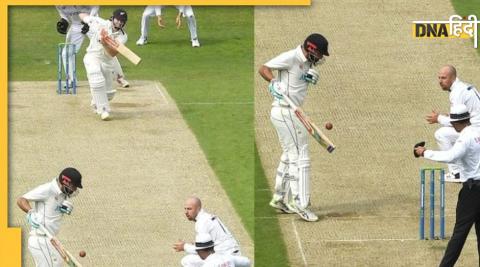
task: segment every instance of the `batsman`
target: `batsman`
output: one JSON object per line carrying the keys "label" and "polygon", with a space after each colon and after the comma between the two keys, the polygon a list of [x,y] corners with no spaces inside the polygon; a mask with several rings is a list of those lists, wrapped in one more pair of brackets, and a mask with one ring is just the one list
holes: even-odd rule
{"label": "batsman", "polygon": [[[27,221],[31,228],[30,235],[28,242],[28,248],[32,255],[37,267],[44,267],[48,266],[55,267],[59,267],[64,266],[62,258],[56,248],[57,244],[49,241],[46,233],[41,230],[42,227],[55,235],[60,231],[60,226],[64,215],[70,215],[73,210],[72,198],[77,195],[82,187],[82,176],[78,170],[69,166],[63,170],[59,175],[51,181],[36,187],[18,198],[17,203],[18,207],[25,212]],[[33,207],[30,205],[30,201],[34,203]]]}
{"label": "batsman", "polygon": [[125,10],[121,9],[116,9],[109,21],[96,16],[92,16],[83,12],[79,15],[83,22],[89,26],[90,32],[90,43],[84,58],[84,62],[86,70],[92,98],[91,104],[95,112],[100,116],[102,120],[109,120],[111,112],[109,102],[114,96],[116,92],[112,85],[114,66],[114,58],[118,53],[116,46],[117,42],[124,43],[127,41],[127,36],[123,29],[127,21],[127,14]]}
{"label": "batsman", "polygon": [[[308,132],[294,113],[292,107],[283,99],[283,95],[287,95],[292,100],[296,106],[301,106],[306,96],[308,85],[318,83],[319,75],[314,66],[322,64],[325,60],[324,56],[329,56],[327,39],[319,33],[313,33],[306,38],[303,44],[298,46],[294,49],[283,53],[272,59],[259,68],[259,73],[266,81],[270,82],[268,88],[274,98],[270,115],[271,121],[276,130],[283,151],[276,173],[274,195],[269,205],[286,213],[296,213],[303,219],[307,221],[318,221],[318,216],[310,210],[310,161],[307,142]],[[276,78],[273,73],[274,69],[279,72]]]}

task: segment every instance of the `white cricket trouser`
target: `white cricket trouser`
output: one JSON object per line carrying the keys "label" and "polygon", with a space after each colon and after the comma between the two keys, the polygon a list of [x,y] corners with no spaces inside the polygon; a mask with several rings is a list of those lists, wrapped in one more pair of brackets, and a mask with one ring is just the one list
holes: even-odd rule
{"label": "white cricket trouser", "polygon": [[[182,258],[181,263],[182,267],[202,267],[205,261],[201,259],[199,255],[195,254],[189,254]],[[234,254],[232,254],[232,259],[235,263],[235,267],[249,267],[252,265],[251,264],[250,260],[246,257]]]}
{"label": "white cricket trouser", "polygon": [[114,57],[113,60],[113,79],[115,80],[119,78],[123,78],[125,77],[119,61],[117,57]]}
{"label": "white cricket trouser", "polygon": [[197,31],[197,27],[196,20],[193,10],[191,6],[177,6],[177,10],[178,9],[183,12],[183,17],[185,17],[187,18],[187,22],[189,29],[190,33],[191,41],[198,39]]}
{"label": "white cricket trouser", "polygon": [[70,78],[67,80],[71,81],[70,77],[73,78],[73,68],[75,64],[74,55],[78,53],[82,45],[85,35],[80,32],[83,26],[80,22],[73,22],[70,27],[66,35],[65,43],[75,44],[75,51],[71,50],[68,51],[68,74],[67,71],[66,61],[67,59],[67,54],[65,48],[62,52],[62,59],[64,70],[66,74]]}
{"label": "white cricket trouser", "polygon": [[[285,194],[288,189],[285,185],[289,182],[284,179],[289,179],[290,190],[297,206],[302,209],[308,207],[310,200],[309,184],[310,182],[309,172],[310,166],[310,160],[308,154],[308,134],[302,123],[298,119],[292,110],[287,107],[281,107],[273,106],[271,112],[271,121],[277,132],[281,146],[283,151],[277,172],[283,171],[282,175],[277,174],[276,183],[276,187],[282,187],[275,190]],[[284,167],[288,164],[288,168]]]}
{"label": "white cricket trouser", "polygon": [[[434,135],[438,146],[440,150],[445,151],[451,149],[455,143],[459,136],[459,134],[453,127],[449,126],[443,126],[436,131]],[[462,170],[460,166],[456,164],[450,163],[451,164],[447,164],[449,172],[454,173],[458,173]]]}
{"label": "white cricket trouser", "polygon": [[28,248],[34,260],[36,267],[60,267],[64,266],[61,256],[56,249],[55,249],[46,236],[31,235],[28,240]]}
{"label": "white cricket trouser", "polygon": [[84,58],[84,62],[86,70],[92,97],[92,104],[94,104],[96,108],[96,112],[100,114],[104,111],[110,112],[110,108],[107,95],[107,92],[113,91],[112,85],[113,75],[112,77],[113,69],[113,58],[109,57],[105,55],[100,55],[87,52]]}
{"label": "white cricket trouser", "polygon": [[150,17],[156,16],[160,16],[161,14],[161,6],[147,6],[144,11],[142,15],[141,26],[141,37],[142,39],[146,39],[148,36],[149,25],[149,21]]}

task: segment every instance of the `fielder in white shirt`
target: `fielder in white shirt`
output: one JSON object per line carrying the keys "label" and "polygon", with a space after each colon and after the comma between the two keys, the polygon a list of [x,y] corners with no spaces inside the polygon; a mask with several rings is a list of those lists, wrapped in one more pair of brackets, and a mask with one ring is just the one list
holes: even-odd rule
{"label": "fielder in white shirt", "polygon": [[[470,123],[471,115],[466,105],[460,104],[451,107],[450,114],[450,121],[454,129],[459,135],[453,146],[449,150],[443,151],[438,151],[428,150],[421,146],[414,148],[415,156],[422,156],[430,160],[447,163],[455,163],[459,164],[460,170],[460,179],[463,185],[458,195],[458,200],[456,208],[456,220],[452,236],[448,244],[443,258],[439,266],[444,267],[454,266],[460,255],[466,239],[473,225],[475,225],[477,240],[480,240],[480,140],[480,128]],[[480,253],[480,247],[477,247],[478,252]]]}
{"label": "fielder in white shirt", "polygon": [[231,256],[214,252],[214,243],[211,238],[209,234],[201,233],[196,236],[195,241],[195,249],[200,258],[204,261],[202,267],[235,267],[235,264]]}
{"label": "fielder in white shirt", "polygon": [[[99,6],[55,6],[61,18],[57,23],[57,31],[61,34],[66,34],[66,38],[65,43],[75,44],[75,51],[69,51],[68,55],[69,69],[67,74],[69,83],[73,83],[73,74],[74,54],[73,52],[78,53],[82,45],[84,39],[86,34],[90,39],[89,29],[89,25],[82,21],[79,16],[80,13],[87,13],[91,16],[98,16]],[[124,78],[124,73],[118,60],[115,56],[114,63],[114,77],[119,84],[123,87],[129,87],[129,83]],[[65,49],[62,53],[62,59],[65,71],[66,71],[66,53]]]}
{"label": "fielder in white shirt", "polygon": [[[160,28],[165,28],[165,26],[162,15],[162,10],[166,6],[147,6],[144,11],[142,15],[141,28],[141,34],[140,38],[136,42],[137,45],[143,45],[147,44],[148,40],[149,21],[150,17],[157,16],[157,23]],[[200,47],[197,32],[197,25],[195,16],[193,10],[191,6],[175,6],[178,11],[178,16],[177,14],[176,21],[177,29],[181,28],[182,21],[182,17],[186,17],[190,33],[192,47]]]}
{"label": "fielder in white shirt", "polygon": [[[451,92],[449,94],[450,107],[451,106],[462,104],[466,106],[471,116],[471,124],[478,127],[480,126],[480,95],[478,91],[474,86],[464,82],[457,78],[457,70],[451,65],[446,65],[441,68],[438,74],[439,86],[445,91]],[[426,119],[430,124],[438,123],[442,126],[435,132],[435,138],[440,149],[444,151],[448,150],[453,147],[454,144],[459,135],[451,125],[448,115],[443,115],[433,110],[432,113],[428,115]],[[446,181],[459,181],[461,169],[454,161],[448,164],[449,173],[446,178]]]}
{"label": "fielder in white shirt", "polygon": [[[236,267],[247,267],[251,264],[248,258],[241,255],[240,249],[238,243],[226,226],[222,222],[217,216],[208,213],[203,210],[200,199],[196,197],[191,197],[186,200],[184,209],[187,219],[195,222],[195,232],[197,237],[200,234],[208,234],[214,243],[214,249],[216,253],[218,253],[232,256]],[[187,243],[183,241],[179,241],[172,247],[178,252],[185,251],[187,254],[181,261],[182,266],[187,267],[202,267],[204,262],[195,251],[195,245],[191,243]]]}
{"label": "fielder in white shirt", "polygon": [[[266,81],[270,82],[269,89],[274,98],[271,111],[271,121],[277,132],[283,152],[277,169],[275,181],[275,192],[269,205],[286,213],[296,213],[303,219],[307,221],[318,221],[318,216],[309,209],[310,203],[310,160],[308,152],[307,131],[291,109],[286,101],[282,99],[285,93],[298,106],[302,106],[307,93],[308,84],[317,84],[319,76],[314,66],[324,62],[324,56],[329,56],[327,39],[319,33],[308,35],[303,44],[292,50],[283,53],[267,62],[259,68],[259,73]],[[277,78],[273,74],[274,69],[278,71]]]}
{"label": "fielder in white shirt", "polygon": [[111,111],[109,102],[114,96],[116,91],[112,86],[114,57],[119,53],[113,44],[119,42],[124,44],[127,40],[127,36],[123,29],[127,21],[127,12],[121,8],[114,11],[110,20],[105,20],[99,17],[93,16],[83,13],[80,14],[80,18],[89,25],[90,31],[90,43],[84,58],[84,62],[86,70],[92,98],[92,106],[97,114],[99,114],[102,120],[109,120]]}
{"label": "fielder in white shirt", "polygon": [[[63,260],[60,255],[46,236],[45,233],[38,229],[41,224],[54,235],[57,235],[60,229],[60,224],[62,219],[65,214],[70,215],[73,210],[73,205],[70,199],[78,194],[78,188],[83,188],[81,183],[82,175],[74,168],[65,168],[59,175],[59,176],[48,183],[40,185],[17,199],[17,204],[23,211],[27,213],[27,221],[30,225],[31,229],[28,241],[28,248],[33,257],[37,267],[58,267],[63,266]],[[34,207],[30,206],[30,201],[34,203]]]}

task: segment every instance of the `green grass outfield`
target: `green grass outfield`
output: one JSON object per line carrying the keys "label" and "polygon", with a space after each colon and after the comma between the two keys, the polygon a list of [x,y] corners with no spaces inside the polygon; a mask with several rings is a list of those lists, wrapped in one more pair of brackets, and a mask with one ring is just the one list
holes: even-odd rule
{"label": "green grass outfield", "polygon": [[[254,153],[253,106],[253,7],[202,7],[194,8],[197,20],[199,38],[202,46],[196,50],[191,47],[186,19],[180,31],[175,29],[176,8],[168,7],[165,14],[167,28],[159,31],[154,17],[150,21],[149,45],[139,47],[134,44],[139,36],[141,15],[145,7],[127,7],[128,19],[126,31],[129,37],[127,45],[142,57],[142,63],[137,67],[119,57],[128,80],[157,80],[163,83],[176,102],[185,119],[195,134],[210,163],[252,238],[254,234],[254,218],[253,214],[254,200]],[[56,80],[56,44],[64,41],[64,36],[57,33],[56,25],[59,15],[54,7],[9,7],[9,80],[19,81]],[[76,59],[79,80],[86,80],[82,59],[83,51]],[[115,7],[101,7],[100,16],[107,19]],[[82,52],[88,44],[87,39],[83,45]]]}

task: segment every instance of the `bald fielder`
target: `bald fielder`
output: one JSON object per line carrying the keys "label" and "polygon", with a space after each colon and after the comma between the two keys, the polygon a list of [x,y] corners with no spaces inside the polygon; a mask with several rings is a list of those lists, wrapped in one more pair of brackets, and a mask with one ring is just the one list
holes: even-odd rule
{"label": "bald fielder", "polygon": [[[206,235],[210,236],[214,243],[214,249],[216,253],[230,255],[235,263],[235,267],[248,267],[251,265],[250,261],[247,257],[241,256],[239,245],[237,241],[228,229],[218,217],[203,210],[201,200],[196,197],[191,197],[186,200],[184,208],[187,219],[195,222],[195,230],[196,236],[201,235]],[[205,261],[197,254],[194,243],[187,243],[180,240],[172,246],[176,252],[186,251],[187,255],[181,259],[181,264],[184,267],[202,267]]]}
{"label": "bald fielder", "polygon": [[[450,65],[444,65],[438,73],[438,78],[439,84],[442,90],[449,92],[450,107],[462,104],[466,106],[471,116],[470,120],[472,125],[478,127],[480,126],[480,94],[476,88],[472,85],[461,81],[457,76],[457,72],[454,66]],[[434,135],[440,150],[446,151],[452,148],[460,134],[452,126],[448,114],[444,115],[433,110],[426,118],[427,122],[431,124],[439,123],[442,126],[436,131]],[[448,165],[449,172],[445,178],[446,181],[455,182],[460,182],[461,167],[456,162],[449,162]]]}
{"label": "bald fielder", "polygon": [[[277,132],[283,152],[276,173],[274,195],[269,205],[286,213],[296,213],[303,219],[307,221],[317,221],[318,217],[309,209],[310,203],[310,160],[308,152],[307,131],[291,109],[287,102],[283,99],[283,95],[288,95],[297,106],[302,106],[307,93],[309,83],[316,84],[319,76],[313,67],[324,62],[324,56],[329,56],[328,49],[328,42],[324,36],[315,33],[308,36],[303,43],[292,50],[283,53],[272,59],[259,68],[259,73],[266,81],[270,82],[269,89],[274,98],[271,111],[271,121]],[[274,70],[279,71],[276,78],[273,73]],[[288,200],[290,193],[292,199]]]}
{"label": "bald fielder", "polygon": [[[27,213],[26,218],[31,229],[28,241],[28,248],[34,260],[37,267],[58,267],[63,266],[63,260],[61,256],[49,240],[45,233],[38,229],[41,224],[55,236],[59,233],[60,225],[64,215],[70,215],[73,210],[73,204],[70,200],[80,192],[77,190],[83,188],[81,183],[82,177],[78,170],[70,167],[64,169],[59,175],[50,182],[40,185],[17,199],[17,204],[20,209]],[[30,201],[34,203],[33,208],[30,204]]]}
{"label": "bald fielder", "polygon": [[109,120],[111,111],[109,102],[115,95],[116,91],[112,86],[112,79],[114,59],[118,52],[111,42],[115,42],[126,43],[127,36],[123,29],[127,21],[127,14],[125,10],[121,9],[116,9],[109,21],[98,17],[83,13],[79,14],[82,21],[89,25],[91,34],[90,43],[84,58],[84,62],[86,70],[92,98],[92,106],[95,112],[100,116],[102,120]]}
{"label": "bald fielder", "polygon": [[[65,43],[75,44],[75,51],[69,51],[68,60],[69,65],[73,67],[75,54],[77,54],[82,46],[85,36],[90,37],[89,30],[89,25],[82,21],[79,16],[80,13],[87,13],[91,16],[98,16],[99,10],[99,6],[78,6],[76,5],[72,6],[55,6],[60,16],[60,20],[57,23],[57,32],[66,35]],[[114,76],[118,83],[123,87],[129,87],[129,83],[125,80],[123,71],[120,64],[116,58],[114,60]],[[73,68],[70,67],[67,74],[69,83],[73,83]],[[65,49],[62,53],[62,61],[66,71],[66,53]]]}

